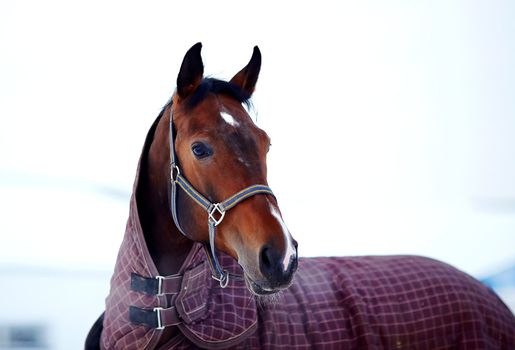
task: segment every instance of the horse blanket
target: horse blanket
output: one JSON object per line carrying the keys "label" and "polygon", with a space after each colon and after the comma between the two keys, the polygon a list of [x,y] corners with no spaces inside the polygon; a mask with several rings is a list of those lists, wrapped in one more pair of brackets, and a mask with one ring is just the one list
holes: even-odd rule
{"label": "horse blanket", "polygon": [[[130,272],[135,272],[152,276],[157,274],[136,251],[145,245],[134,234],[131,223],[122,247],[130,254],[121,253],[112,281],[111,293],[107,299],[102,343],[103,349],[151,349],[159,339],[161,331],[130,323],[129,307],[135,305],[151,309],[157,306],[167,307],[175,303],[183,323],[177,325],[183,332],[166,345],[166,349],[190,349],[194,348],[223,349],[232,347],[238,349],[515,349],[515,318],[492,291],[469,276],[445,264],[425,258],[412,256],[329,258],[300,259],[293,285],[270,300],[259,302],[250,294],[243,282],[233,281],[223,290],[213,278],[201,245],[195,245],[184,267],[181,292],[174,300],[148,296],[130,290]],[[231,257],[222,255],[221,264],[236,273],[240,269]]]}
{"label": "horse blanket", "polygon": [[[147,247],[139,219],[136,198],[133,193],[130,205],[130,214],[112,278],[110,293],[107,298],[101,344],[101,349],[154,349],[163,332],[157,328],[131,322],[130,313],[131,306],[152,311],[156,307],[176,310],[177,325],[181,332],[164,345],[163,349],[190,349],[195,348],[218,349],[504,349],[515,349],[515,316],[492,291],[468,275],[444,263],[418,256],[373,256],[334,258],[301,258],[293,283],[289,288],[265,300],[258,299],[250,293],[243,282],[234,280],[224,289],[211,276],[211,271],[200,243],[194,244],[179,273],[177,293],[169,295],[151,295],[131,289],[131,280],[134,274],[151,278],[159,275]],[[220,264],[234,274],[242,274],[241,267],[230,257],[220,253]]]}

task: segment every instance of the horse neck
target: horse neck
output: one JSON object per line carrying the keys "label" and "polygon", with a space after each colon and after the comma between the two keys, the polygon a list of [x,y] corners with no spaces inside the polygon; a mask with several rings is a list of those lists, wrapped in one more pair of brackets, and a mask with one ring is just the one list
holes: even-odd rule
{"label": "horse neck", "polygon": [[169,204],[170,183],[169,174],[169,163],[168,128],[169,114],[167,110],[156,128],[152,143],[143,157],[140,167],[140,177],[137,196],[141,224],[146,240],[149,251],[160,274],[169,275],[177,273],[191,248],[192,242],[180,233],[173,221]]}

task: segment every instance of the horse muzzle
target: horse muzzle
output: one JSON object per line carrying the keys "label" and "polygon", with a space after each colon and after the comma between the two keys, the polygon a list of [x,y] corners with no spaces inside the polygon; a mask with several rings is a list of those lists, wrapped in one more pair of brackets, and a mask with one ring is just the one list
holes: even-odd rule
{"label": "horse muzzle", "polygon": [[297,246],[297,242],[293,241],[294,252],[287,250],[283,253],[276,249],[271,244],[267,244],[262,247],[258,257],[259,261],[259,270],[256,274],[256,278],[251,277],[250,274],[245,274],[246,284],[250,291],[257,295],[266,295],[273,294],[290,286],[298,266]]}

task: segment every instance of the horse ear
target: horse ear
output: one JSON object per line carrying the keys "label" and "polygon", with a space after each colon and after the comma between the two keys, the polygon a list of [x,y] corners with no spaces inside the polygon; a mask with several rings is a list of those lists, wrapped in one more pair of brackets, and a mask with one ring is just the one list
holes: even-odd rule
{"label": "horse ear", "polygon": [[257,82],[261,66],[261,54],[258,46],[255,46],[253,52],[252,56],[248,64],[231,79],[230,82],[241,87],[245,91],[250,95],[254,92],[255,86]]}
{"label": "horse ear", "polygon": [[194,92],[202,80],[204,68],[200,52],[203,45],[199,42],[192,46],[185,55],[177,79],[177,92],[180,98],[187,98],[190,94]]}

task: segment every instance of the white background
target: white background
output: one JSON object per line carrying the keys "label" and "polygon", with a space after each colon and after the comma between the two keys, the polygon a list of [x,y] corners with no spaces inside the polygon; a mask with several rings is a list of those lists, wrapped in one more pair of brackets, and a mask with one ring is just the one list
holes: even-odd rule
{"label": "white background", "polygon": [[[147,130],[172,93],[184,53],[193,44],[201,40],[206,74],[228,79],[248,62],[255,44],[262,50],[263,64],[254,101],[259,126],[269,132],[273,144],[269,157],[269,182],[278,197],[282,212],[303,256],[378,254],[420,254],[442,259],[480,278],[515,263],[515,4],[509,1],[461,1],[259,2],[83,1],[4,1],[0,3],[0,264],[12,272],[23,268],[99,272],[100,280],[107,294],[108,280],[123,233],[136,165]],[[101,312],[103,299],[85,300],[87,318]]]}

